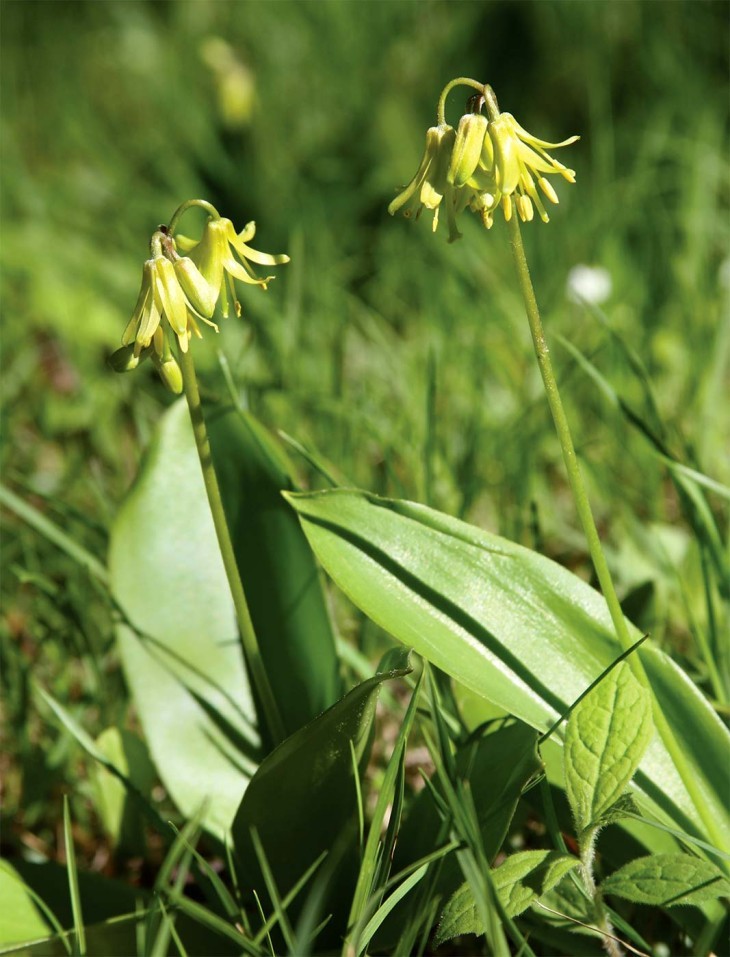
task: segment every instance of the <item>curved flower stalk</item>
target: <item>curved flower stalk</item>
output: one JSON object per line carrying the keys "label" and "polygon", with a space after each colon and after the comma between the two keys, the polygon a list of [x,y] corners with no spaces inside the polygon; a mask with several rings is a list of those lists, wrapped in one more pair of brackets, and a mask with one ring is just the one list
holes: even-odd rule
{"label": "curved flower stalk", "polygon": [[456,225],[456,216],[467,207],[480,215],[484,226],[491,229],[494,211],[501,207],[506,221],[510,221],[514,208],[524,223],[533,220],[535,207],[544,223],[550,221],[537,186],[551,203],[558,204],[558,195],[546,176],[556,174],[574,184],[575,172],[553,158],[546,150],[568,146],[580,138],[576,135],[558,143],[549,143],[530,134],[508,113],[490,110],[491,120],[480,112],[489,100],[489,107],[497,107],[491,88],[469,81],[465,83],[481,91],[470,99],[471,112],[462,116],[457,131],[445,123],[444,94],[439,105],[439,124],[427,131],[426,150],[414,178],[390,204],[388,210],[392,215],[401,209],[406,217],[419,216],[423,208],[434,210],[433,229],[437,229],[441,202],[445,205],[449,227],[449,243],[461,237]]}

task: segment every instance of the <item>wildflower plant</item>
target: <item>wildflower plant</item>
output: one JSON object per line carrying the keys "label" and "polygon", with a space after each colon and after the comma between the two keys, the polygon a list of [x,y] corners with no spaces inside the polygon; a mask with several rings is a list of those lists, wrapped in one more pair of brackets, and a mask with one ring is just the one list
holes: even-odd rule
{"label": "wildflower plant", "polygon": [[[542,197],[557,205],[559,197],[547,176],[558,176],[574,184],[576,172],[555,159],[548,151],[569,146],[578,139],[577,135],[553,144],[528,133],[511,114],[501,112],[492,87],[462,76],[448,83],[439,97],[436,126],[427,130],[426,151],[414,178],[389,205],[389,212],[418,217],[423,208],[434,210],[433,231],[437,229],[441,204],[445,206],[449,229],[449,243],[461,237],[456,225],[457,216],[467,208],[479,214],[487,230],[493,226],[495,212],[501,208],[506,225],[535,352],[578,513],[596,573],[618,640],[639,688],[653,693],[646,721],[652,722],[702,817],[708,832],[722,845],[721,828],[706,809],[701,788],[650,683],[641,652],[636,652],[600,541],[556,379],[523,246],[519,223],[533,221],[535,208],[544,223],[550,222]],[[618,953],[612,937],[611,923],[596,889],[593,873],[595,830],[580,834],[583,881],[594,905],[597,920],[605,935],[604,943],[609,953]],[[468,112],[460,119],[457,130],[447,124],[445,107],[448,94],[459,85],[477,90],[468,100]]]}
{"label": "wildflower plant", "polygon": [[[150,239],[151,256],[143,265],[142,283],[135,308],[122,336],[122,345],[110,358],[110,365],[118,372],[132,371],[143,359],[151,358],[166,386],[175,394],[185,393],[207,494],[220,549],[234,604],[245,659],[266,719],[268,731],[275,742],[283,738],[281,717],[266,674],[236,560],[212,458],[190,346],[192,337],[202,338],[201,323],[218,332],[218,327],[212,318],[219,300],[223,317],[228,317],[232,301],[237,317],[242,315],[234,284],[236,279],[265,290],[273,276],[257,277],[250,264],[277,265],[290,262],[286,254],[272,255],[255,250],[249,244],[255,233],[255,224],[250,222],[237,234],[231,220],[222,217],[209,202],[197,199],[185,202],[175,212],[169,224],[160,226]],[[175,235],[182,214],[194,207],[203,208],[209,215],[200,240]]]}

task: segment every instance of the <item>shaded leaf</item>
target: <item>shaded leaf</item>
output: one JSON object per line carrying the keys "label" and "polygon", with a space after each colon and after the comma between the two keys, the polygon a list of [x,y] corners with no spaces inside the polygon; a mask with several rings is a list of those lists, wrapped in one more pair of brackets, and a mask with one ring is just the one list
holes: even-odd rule
{"label": "shaded leaf", "polygon": [[266,670],[287,734],[293,733],[336,701],[341,693],[338,661],[332,629],[315,560],[298,520],[280,493],[294,488],[292,469],[282,449],[252,415],[236,409],[222,414],[213,412],[208,421],[212,453],[237,562]]}
{"label": "shaded leaf", "polygon": [[[513,917],[519,916],[531,903],[554,886],[572,869],[580,863],[577,858],[546,850],[523,851],[512,855],[492,872],[494,886],[508,916]],[[469,885],[466,881],[452,896],[443,911],[435,938],[436,946],[452,938],[466,934],[483,935],[484,929]]]}
{"label": "shaded leaf", "polygon": [[[115,848],[131,855],[144,853],[144,834],[142,814],[137,803],[131,800],[124,783],[102,765],[96,765],[92,772],[97,791],[96,809],[100,815],[104,826]],[[138,736],[125,729],[109,727],[98,736],[95,743],[100,752],[124,775],[133,783],[142,795],[149,797],[155,778],[155,771],[144,743]]]}
{"label": "shaded leaf", "polygon": [[[496,856],[503,842],[524,787],[542,767],[537,751],[537,733],[523,723],[510,719],[504,723],[483,728],[458,750],[455,757],[457,775],[467,783],[474,803],[482,846],[490,862]],[[430,788],[424,788],[414,799],[398,836],[393,863],[393,872],[403,871],[437,849],[442,828],[442,817]],[[434,890],[436,903],[452,894],[462,881],[463,873],[454,855],[450,855],[441,863]],[[384,925],[376,940],[379,950],[397,938],[406,919],[405,910],[416,906],[407,900]],[[432,782],[434,794],[444,800],[443,789],[435,778]],[[445,841],[449,832],[446,828],[441,836]]]}
{"label": "shaded leaf", "polygon": [[[282,898],[310,866],[323,854],[346,859],[354,848],[357,814],[351,741],[358,761],[362,760],[368,748],[378,692],[383,681],[402,676],[409,672],[407,653],[399,649],[397,659],[390,656],[383,671],[361,683],[325,712],[287,739],[264,759],[244,795],[233,824],[233,838],[239,872],[238,881],[244,891],[256,890],[264,898],[266,889],[251,833],[256,832],[278,891]],[[352,878],[351,874],[340,879],[343,886]]]}

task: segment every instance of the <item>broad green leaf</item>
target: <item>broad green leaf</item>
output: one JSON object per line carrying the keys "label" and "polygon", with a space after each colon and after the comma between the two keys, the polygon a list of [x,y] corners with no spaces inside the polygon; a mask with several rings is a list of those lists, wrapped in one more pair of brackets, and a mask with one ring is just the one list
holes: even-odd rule
{"label": "broad green leaf", "polygon": [[[323,854],[346,859],[345,869],[351,862],[348,856],[354,848],[357,814],[351,741],[358,761],[362,761],[368,747],[377,698],[382,682],[408,673],[407,653],[401,650],[382,667],[387,668],[361,683],[325,712],[287,739],[264,759],[244,795],[233,824],[233,840],[239,872],[239,883],[246,893],[254,889],[265,898],[266,889],[251,835],[255,829],[279,893],[283,897],[310,866]],[[352,874],[339,877],[340,885],[348,883]]]}
{"label": "broad green leaf", "polygon": [[219,552],[185,403],[173,405],[161,419],[137,480],[121,508],[111,533],[109,564],[113,594],[133,627],[122,624],[116,634],[126,680],[136,705],[149,749],[164,785],[184,816],[191,817],[205,803],[204,825],[220,837],[230,825],[256,763],[241,751],[240,741],[249,741],[253,752],[258,741],[250,729],[255,715],[243,663],[231,597]]}
{"label": "broad green leaf", "polygon": [[[530,904],[555,885],[572,869],[580,863],[577,858],[546,850],[523,851],[512,855],[492,872],[494,886],[508,916],[513,917],[519,916]],[[452,938],[466,934],[483,935],[484,931],[469,884],[465,881],[452,896],[443,911],[434,941],[436,946]]]}
{"label": "broad green leaf", "polygon": [[293,488],[292,470],[282,450],[254,417],[236,409],[222,415],[214,413],[209,416],[210,442],[237,561],[266,670],[288,735],[294,732],[335,702],[341,694],[339,667],[333,633],[314,556],[295,515],[280,494]]}
{"label": "broad green leaf", "polygon": [[690,855],[678,853],[674,854],[659,854],[642,857],[629,862],[604,880],[601,886],[602,893],[617,896],[639,903],[665,907],[700,903],[720,897],[730,896],[730,881],[710,862]]}
{"label": "broad green leaf", "polygon": [[0,950],[6,945],[12,945],[47,936],[50,927],[35,904],[22,878],[7,861],[0,861],[0,900],[3,904],[0,908]]}
{"label": "broad green leaf", "polygon": [[650,741],[653,731],[650,694],[635,678],[628,663],[624,662],[613,669],[573,710],[567,724],[564,753],[565,784],[578,834],[601,824],[603,816],[624,794]]}
{"label": "broad green leaf", "polygon": [[[598,593],[566,569],[536,553],[427,508],[411,503],[378,498],[358,491],[337,490],[289,498],[316,553],[328,573],[357,606],[400,641],[413,648],[470,689],[540,730],[546,730],[621,653],[605,603]],[[725,755],[730,755],[730,735],[691,680],[662,652],[648,642],[639,651],[654,692],[704,798],[702,810],[696,807],[663,743],[654,735],[634,780],[656,814],[667,823],[726,848],[730,847],[730,824],[725,803],[727,783]],[[714,834],[706,834],[705,819],[713,822]],[[633,640],[641,635],[630,625]]]}

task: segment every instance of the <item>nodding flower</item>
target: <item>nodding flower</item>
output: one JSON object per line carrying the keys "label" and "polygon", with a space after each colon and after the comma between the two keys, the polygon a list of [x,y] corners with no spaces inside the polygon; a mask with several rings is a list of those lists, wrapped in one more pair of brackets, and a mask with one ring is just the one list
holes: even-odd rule
{"label": "nodding flower", "polygon": [[[273,276],[257,277],[248,263],[274,265],[289,262],[289,256],[262,253],[247,245],[256,232],[252,221],[238,235],[229,219],[220,218],[211,205],[202,200],[191,200],[180,207],[173,217],[170,227],[162,226],[153,234],[150,244],[151,256],[143,265],[142,283],[135,308],[122,336],[122,347],[110,356],[109,364],[117,372],[129,372],[150,356],[167,387],[178,394],[183,389],[182,374],[170,347],[175,338],[182,353],[187,352],[192,335],[202,338],[199,321],[219,330],[212,318],[220,296],[223,317],[229,316],[229,295],[238,316],[242,311],[235,294],[233,278],[265,288]],[[185,210],[192,206],[201,206],[212,213],[199,242],[182,236],[173,237],[173,224]],[[190,255],[180,255],[178,249]]]}
{"label": "nodding flower", "polygon": [[241,308],[236,295],[233,279],[259,286],[265,290],[274,276],[257,277],[249,263],[272,266],[290,262],[286,254],[269,254],[260,252],[247,245],[257,232],[254,221],[248,223],[238,235],[230,219],[222,218],[210,218],[207,223],[201,239],[198,243],[181,236],[176,239],[178,246],[189,253],[190,258],[216,295],[220,296],[222,316],[227,317],[229,313],[229,294],[237,316],[241,314]]}
{"label": "nodding flower", "polygon": [[[461,117],[457,131],[443,121],[427,131],[425,152],[415,176],[390,204],[388,210],[391,215],[401,210],[406,217],[418,218],[424,208],[434,210],[433,229],[438,227],[439,207],[443,201],[447,212],[450,242],[461,237],[456,225],[456,216],[467,208],[479,214],[485,227],[492,228],[494,211],[501,207],[506,221],[510,221],[514,208],[524,223],[533,220],[535,207],[544,223],[550,221],[537,186],[551,203],[558,203],[558,196],[546,175],[558,174],[571,183],[575,182],[575,172],[554,159],[546,150],[568,146],[580,137],[574,136],[559,143],[543,141],[524,130],[510,113],[499,113],[491,88],[484,87],[483,92],[469,100],[473,111]],[[490,119],[480,113],[488,96],[490,100]],[[443,97],[438,116],[443,119]]]}
{"label": "nodding flower", "polygon": [[[199,335],[190,306],[171,261],[159,251],[144,263],[141,288],[133,314],[122,336],[122,345],[133,344],[133,354],[138,357],[151,344],[164,319],[177,337],[181,350],[187,351],[192,328]],[[163,323],[163,333],[167,330]]]}
{"label": "nodding flower", "polygon": [[547,150],[565,147],[577,141],[579,137],[573,136],[555,144],[539,139],[526,131],[510,113],[502,113],[488,125],[488,134],[493,148],[494,160],[493,171],[496,187],[506,220],[510,220],[512,213],[512,199],[522,221],[531,221],[534,215],[533,204],[543,222],[547,223],[549,219],[536,185],[550,202],[557,204],[559,200],[554,188],[544,175],[558,174],[571,183],[575,182],[575,172],[550,156]]}
{"label": "nodding flower", "polygon": [[456,199],[459,188],[454,184],[453,177],[449,180],[456,134],[453,128],[446,123],[427,129],[425,151],[415,175],[410,182],[389,205],[388,210],[392,216],[401,209],[406,218],[418,218],[424,208],[434,211],[432,227],[435,232],[438,226],[440,204],[445,200],[449,229],[449,237],[450,241],[460,236],[455,224]]}

